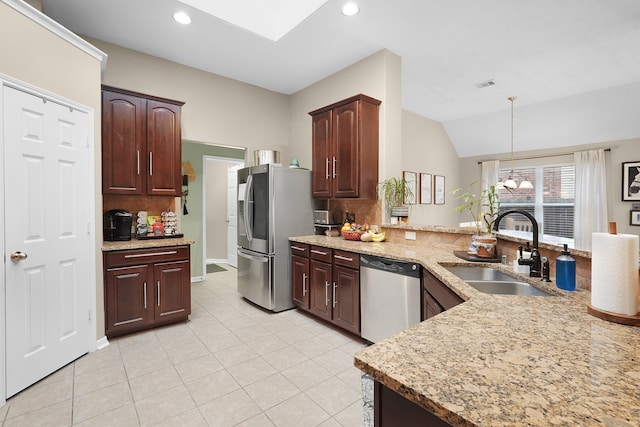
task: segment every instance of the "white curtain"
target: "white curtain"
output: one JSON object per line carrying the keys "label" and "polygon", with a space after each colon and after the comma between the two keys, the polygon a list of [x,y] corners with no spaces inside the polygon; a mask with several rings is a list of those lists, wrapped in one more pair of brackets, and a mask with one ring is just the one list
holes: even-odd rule
{"label": "white curtain", "polygon": [[604,149],[594,150],[574,153],[575,169],[575,195],[574,230],[575,248],[590,251],[593,232],[605,232],[607,228],[607,197],[605,161],[605,154]]}
{"label": "white curtain", "polygon": [[498,182],[499,160],[492,161],[486,161],[482,162],[481,175],[481,191],[489,188],[489,186],[494,185]]}

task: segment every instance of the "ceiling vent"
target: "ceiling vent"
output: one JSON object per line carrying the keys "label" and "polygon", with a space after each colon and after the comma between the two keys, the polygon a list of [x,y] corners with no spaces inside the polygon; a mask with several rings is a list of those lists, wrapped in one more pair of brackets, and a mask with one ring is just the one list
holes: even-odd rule
{"label": "ceiling vent", "polygon": [[490,86],[495,85],[495,81],[492,79],[485,81],[475,84],[475,87],[478,88],[482,88]]}

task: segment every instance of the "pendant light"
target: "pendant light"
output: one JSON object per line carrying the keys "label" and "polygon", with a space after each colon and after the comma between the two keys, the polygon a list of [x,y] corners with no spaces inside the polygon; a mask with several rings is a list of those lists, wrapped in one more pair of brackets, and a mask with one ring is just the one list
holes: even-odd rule
{"label": "pendant light", "polygon": [[511,169],[507,180],[503,182],[500,180],[497,184],[497,188],[506,188],[510,190],[513,190],[517,188],[522,189],[533,189],[533,184],[525,177],[521,182],[519,186],[514,179],[514,171],[513,167],[514,163],[514,100],[517,98],[513,96],[508,98],[511,104]]}

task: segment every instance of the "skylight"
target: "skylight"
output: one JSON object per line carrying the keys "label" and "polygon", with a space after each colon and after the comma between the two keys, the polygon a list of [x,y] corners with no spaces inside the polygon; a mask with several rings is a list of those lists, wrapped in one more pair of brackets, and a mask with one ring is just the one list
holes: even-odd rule
{"label": "skylight", "polygon": [[198,0],[177,0],[182,3],[209,14],[249,31],[271,40],[276,41],[285,35],[327,2],[327,0]]}

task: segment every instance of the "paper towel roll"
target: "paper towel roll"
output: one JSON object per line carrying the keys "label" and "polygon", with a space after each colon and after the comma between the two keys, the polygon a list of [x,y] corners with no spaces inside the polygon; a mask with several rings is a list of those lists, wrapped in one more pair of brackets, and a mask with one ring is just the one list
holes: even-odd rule
{"label": "paper towel roll", "polygon": [[614,313],[632,316],[638,314],[638,263],[639,237],[635,235],[600,233],[592,233],[591,305],[595,308]]}

